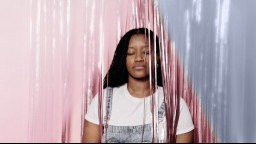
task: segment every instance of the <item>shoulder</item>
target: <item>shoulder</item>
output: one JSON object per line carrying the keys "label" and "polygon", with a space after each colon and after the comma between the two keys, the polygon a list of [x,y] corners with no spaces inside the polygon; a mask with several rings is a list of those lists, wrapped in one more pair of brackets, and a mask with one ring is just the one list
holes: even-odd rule
{"label": "shoulder", "polygon": [[180,98],[180,105],[181,107],[186,106],[187,106],[186,102],[185,101],[181,96]]}
{"label": "shoulder", "polygon": [[110,91],[112,91],[114,93],[112,94],[121,93],[123,92],[123,88],[125,88],[126,84],[125,84],[117,87],[108,87],[104,89],[104,95],[105,95]]}
{"label": "shoulder", "polygon": [[[157,94],[159,97],[164,99],[164,91],[163,87],[159,86],[158,86],[157,90]],[[188,108],[186,101],[181,97],[179,97],[180,99],[180,109],[182,110],[184,108]]]}
{"label": "shoulder", "polygon": [[180,98],[180,110],[187,109],[185,110],[189,110],[188,104],[186,102],[181,96]]}

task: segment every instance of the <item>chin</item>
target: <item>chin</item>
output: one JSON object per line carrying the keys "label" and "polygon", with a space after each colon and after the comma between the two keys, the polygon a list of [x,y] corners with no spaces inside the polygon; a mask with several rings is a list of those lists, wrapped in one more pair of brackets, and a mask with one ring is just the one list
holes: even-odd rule
{"label": "chin", "polygon": [[149,77],[143,76],[138,76],[133,78],[140,79],[144,79]]}
{"label": "chin", "polygon": [[136,79],[148,79],[149,77],[149,75],[133,75],[132,77]]}

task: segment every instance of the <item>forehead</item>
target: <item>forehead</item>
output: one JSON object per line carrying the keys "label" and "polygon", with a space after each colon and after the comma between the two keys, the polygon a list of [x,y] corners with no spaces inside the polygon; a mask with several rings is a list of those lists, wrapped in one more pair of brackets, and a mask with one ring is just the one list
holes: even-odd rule
{"label": "forehead", "polygon": [[129,42],[129,45],[136,43],[146,43],[147,45],[148,41],[148,37],[146,35],[142,34],[136,34],[132,36]]}

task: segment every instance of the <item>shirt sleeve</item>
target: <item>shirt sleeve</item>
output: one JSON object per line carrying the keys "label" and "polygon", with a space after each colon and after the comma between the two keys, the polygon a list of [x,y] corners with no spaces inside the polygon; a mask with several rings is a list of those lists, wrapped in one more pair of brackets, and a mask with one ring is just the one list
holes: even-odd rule
{"label": "shirt sleeve", "polygon": [[195,128],[194,127],[192,120],[191,115],[189,111],[188,107],[184,100],[181,97],[180,102],[180,113],[177,129],[176,135],[177,135],[183,134],[191,131]]}
{"label": "shirt sleeve", "polygon": [[99,124],[98,108],[98,93],[93,99],[90,104],[88,108],[88,110],[85,116],[85,120],[89,121],[90,122],[95,124]]}

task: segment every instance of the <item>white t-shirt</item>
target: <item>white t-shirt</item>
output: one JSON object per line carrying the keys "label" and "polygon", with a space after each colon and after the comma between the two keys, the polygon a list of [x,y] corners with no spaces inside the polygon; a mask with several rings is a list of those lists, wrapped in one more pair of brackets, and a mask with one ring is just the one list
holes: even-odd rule
{"label": "white t-shirt", "polygon": [[[128,90],[127,88],[127,84],[121,85],[123,86],[113,88],[113,92],[111,114],[110,118],[108,122],[109,125],[118,126],[134,126],[146,124],[150,124],[152,122],[151,105],[151,98],[150,96],[143,98],[137,98],[131,95]],[[194,127],[189,110],[184,100],[181,97],[180,102],[180,115],[177,128],[177,132],[176,133],[177,135],[185,133],[192,131]],[[98,95],[96,95],[93,99],[88,109],[88,111],[85,117],[86,120],[95,124],[99,124],[98,109]],[[160,107],[163,101],[164,97],[163,92],[163,88],[159,86],[155,94],[155,96],[160,99],[158,99],[158,105],[160,109]],[[104,93],[103,102],[103,113],[105,116],[106,112],[106,89],[102,92]]]}

